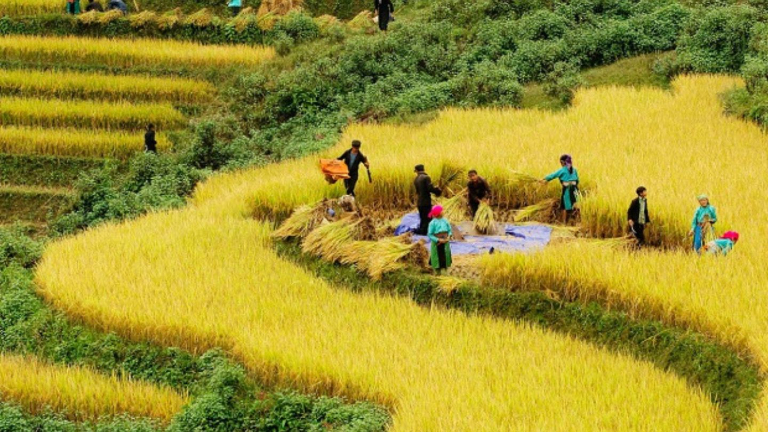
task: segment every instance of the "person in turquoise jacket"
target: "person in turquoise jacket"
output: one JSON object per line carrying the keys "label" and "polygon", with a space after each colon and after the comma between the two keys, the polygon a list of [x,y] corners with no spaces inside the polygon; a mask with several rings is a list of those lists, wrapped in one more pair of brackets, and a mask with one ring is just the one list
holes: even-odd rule
{"label": "person in turquoise jacket", "polygon": [[451,225],[447,220],[443,218],[443,207],[439,205],[435,205],[432,209],[428,216],[432,219],[428,227],[428,234],[431,244],[430,263],[438,275],[444,270],[450,268],[452,261],[449,239],[453,235]]}
{"label": "person in turquoise jacket", "polygon": [[708,255],[725,256],[731,251],[739,239],[739,234],[734,231],[726,231],[719,239],[708,242],[703,248]]}
{"label": "person in turquoise jacket", "polygon": [[236,16],[240,13],[242,6],[242,0],[230,0],[228,3],[228,7],[232,14],[232,16]]}
{"label": "person in turquoise jacket", "polygon": [[544,184],[556,178],[559,179],[562,187],[561,202],[562,216],[564,225],[573,213],[577,199],[579,180],[578,171],[573,167],[572,156],[565,154],[560,157],[561,168],[539,181]]}
{"label": "person in turquoise jacket", "polygon": [[717,220],[716,210],[714,206],[710,205],[707,194],[702,194],[697,197],[700,205],[696,210],[693,217],[691,229],[687,235],[693,236],[693,248],[695,252],[700,253],[702,246],[715,238],[714,225]]}

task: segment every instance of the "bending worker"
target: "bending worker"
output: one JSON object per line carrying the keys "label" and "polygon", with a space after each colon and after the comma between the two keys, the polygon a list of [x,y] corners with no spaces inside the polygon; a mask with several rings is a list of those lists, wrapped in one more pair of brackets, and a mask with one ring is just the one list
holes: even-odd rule
{"label": "bending worker", "polygon": [[416,230],[416,234],[423,235],[427,235],[430,222],[430,213],[432,210],[432,201],[431,194],[441,196],[441,190],[433,186],[431,179],[425,172],[425,168],[423,164],[415,165],[416,177],[414,181],[414,185],[417,193],[417,206],[420,217],[420,227]]}
{"label": "bending worker", "polygon": [[739,239],[739,234],[734,231],[726,231],[719,239],[711,241],[702,247],[708,255],[720,255],[725,256],[731,251]]}
{"label": "bending worker", "polygon": [[476,170],[473,169],[468,172],[469,181],[467,185],[468,195],[468,202],[470,207],[472,218],[474,219],[481,202],[489,197],[491,191],[489,185],[485,179],[478,175]]}
{"label": "bending worker", "polygon": [[573,166],[572,159],[570,155],[564,153],[559,160],[561,168],[539,181],[544,184],[556,178],[560,180],[562,188],[561,201],[562,217],[564,225],[567,223],[574,210],[577,200],[577,196],[579,181],[578,171]]}
{"label": "bending worker", "polygon": [[641,186],[636,189],[637,197],[631,203],[627,213],[628,224],[633,234],[637,240],[638,246],[643,246],[645,243],[645,226],[651,222],[648,211],[647,196],[648,193],[646,188]]}
{"label": "bending worker", "polygon": [[347,165],[349,172],[349,179],[345,179],[344,183],[347,195],[355,196],[355,189],[359,174],[359,167],[361,163],[368,169],[370,166],[367,157],[360,152],[361,142],[358,140],[352,140],[351,148],[346,151],[339,157],[336,159],[343,161]]}

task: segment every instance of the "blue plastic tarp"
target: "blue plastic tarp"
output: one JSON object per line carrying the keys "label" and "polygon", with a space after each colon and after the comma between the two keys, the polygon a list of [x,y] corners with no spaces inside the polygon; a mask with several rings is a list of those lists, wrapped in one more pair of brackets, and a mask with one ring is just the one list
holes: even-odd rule
{"label": "blue plastic tarp", "polygon": [[[468,255],[488,253],[492,248],[496,251],[503,252],[523,252],[541,249],[549,243],[552,231],[551,227],[540,225],[529,225],[523,226],[505,225],[504,236],[494,236],[464,235],[464,241],[450,241],[452,255]],[[400,224],[395,231],[395,235],[400,235],[410,232],[415,232],[420,223],[419,214],[411,213],[404,216]],[[423,239],[429,249],[430,241],[427,236],[413,235],[414,243]]]}

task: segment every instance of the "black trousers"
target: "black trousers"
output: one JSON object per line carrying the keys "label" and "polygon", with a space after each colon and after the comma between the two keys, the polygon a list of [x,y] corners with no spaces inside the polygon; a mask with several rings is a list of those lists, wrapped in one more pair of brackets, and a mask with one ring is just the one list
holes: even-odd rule
{"label": "black trousers", "polygon": [[645,239],[645,233],[644,235],[645,225],[643,224],[635,223],[632,228],[633,228],[634,234],[640,246],[644,245],[646,240]]}
{"label": "black trousers", "polygon": [[439,269],[447,269],[447,265],[446,244],[442,243],[444,244],[439,244],[436,246],[437,250]]}
{"label": "black trousers", "polygon": [[474,202],[470,201],[469,204],[473,220],[478,210],[480,204],[479,200],[478,202]]}
{"label": "black trousers", "polygon": [[349,178],[350,179],[345,179],[344,182],[344,187],[345,185],[347,195],[355,196],[355,190],[356,184],[358,180],[358,175],[354,175]]}
{"label": "black trousers", "polygon": [[430,206],[418,206],[418,210],[420,218],[420,225],[415,234],[423,235],[427,235],[430,221],[429,214],[433,206],[429,205]]}

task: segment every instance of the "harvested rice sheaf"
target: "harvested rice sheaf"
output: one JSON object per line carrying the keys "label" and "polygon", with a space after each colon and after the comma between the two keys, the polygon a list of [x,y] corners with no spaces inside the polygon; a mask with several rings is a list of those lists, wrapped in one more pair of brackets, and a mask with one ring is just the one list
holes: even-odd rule
{"label": "harvested rice sheaf", "polygon": [[517,211],[514,217],[514,222],[520,222],[530,220],[537,220],[548,219],[553,212],[559,200],[553,199],[548,199],[523,208]]}
{"label": "harvested rice sheaf", "polygon": [[306,237],[302,245],[302,250],[306,253],[314,254],[332,262],[336,262],[345,256],[345,249],[346,245],[354,240],[356,222],[351,223],[345,219],[320,226],[309,233]]}
{"label": "harvested rice sheaf", "polygon": [[451,198],[438,200],[438,202],[443,208],[443,215],[450,223],[457,223],[466,220],[469,216],[467,209],[468,207],[466,196],[466,189]]}
{"label": "harvested rice sheaf", "polygon": [[320,225],[324,218],[325,205],[322,201],[312,206],[308,205],[303,205],[294,210],[290,217],[283,222],[278,229],[271,234],[273,238],[287,239],[293,237],[305,237],[313,230]]}
{"label": "harvested rice sheaf", "polygon": [[477,232],[487,235],[493,235],[497,233],[497,227],[492,208],[488,204],[481,202],[474,219],[474,227]]}

